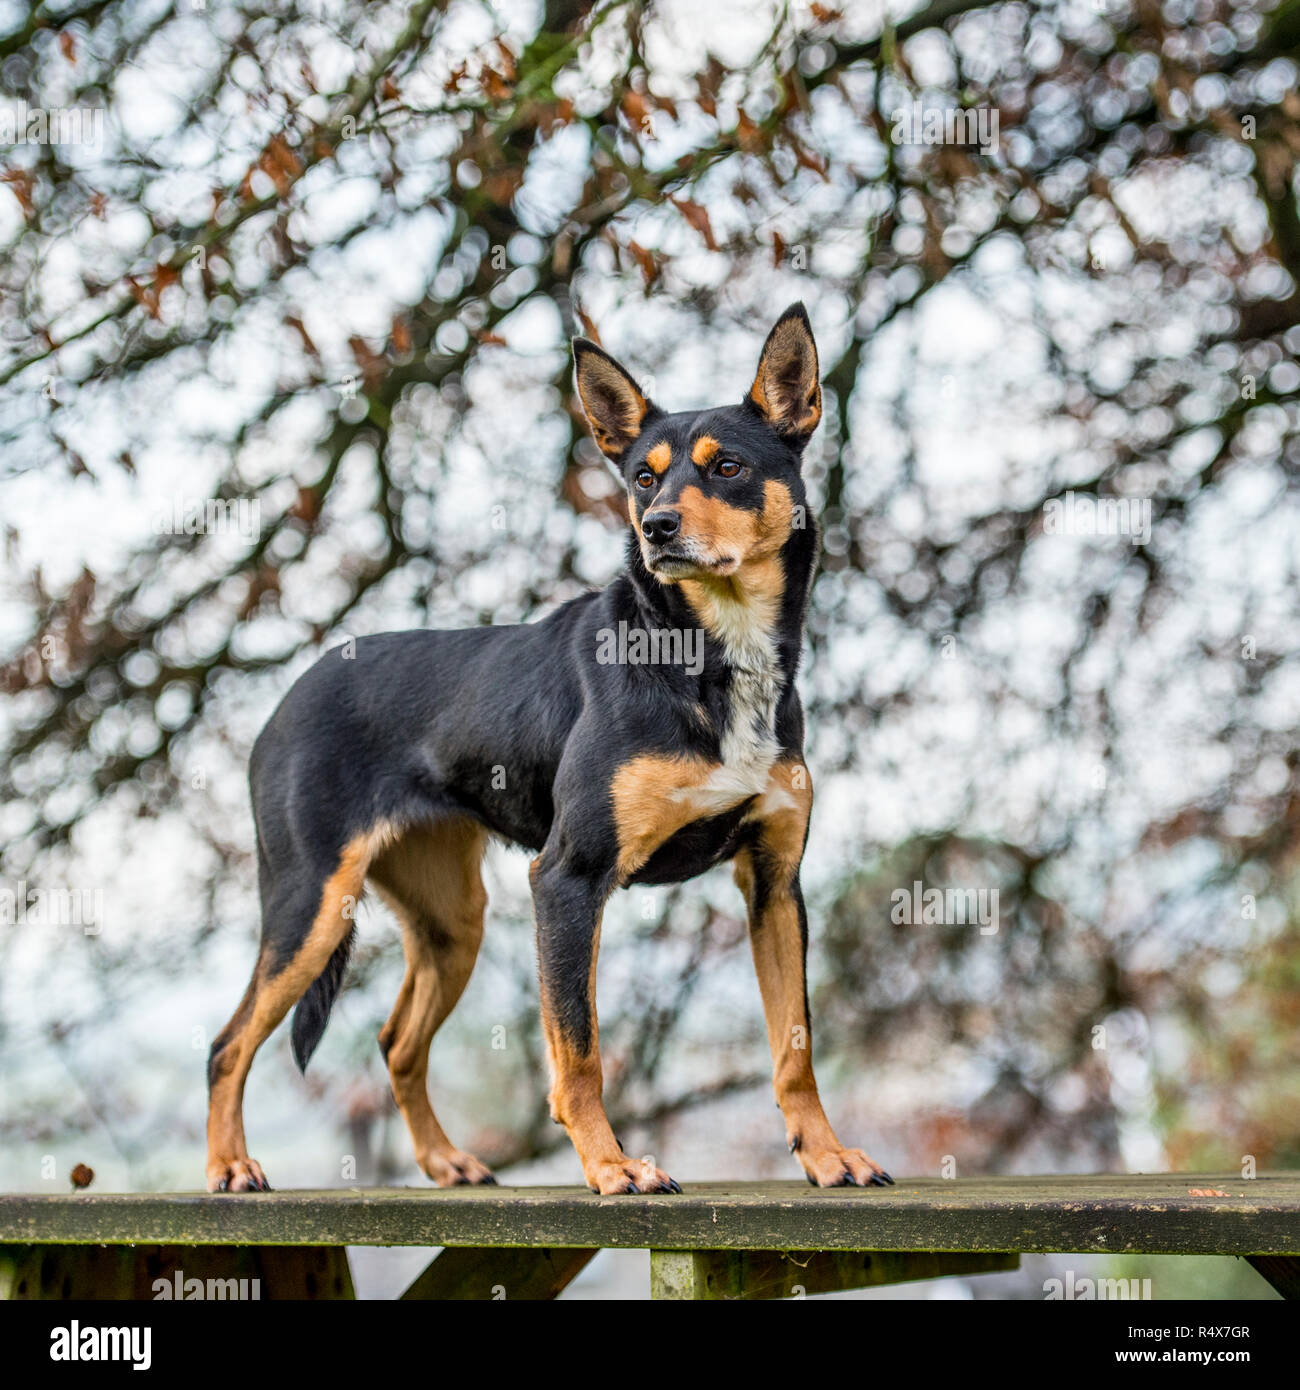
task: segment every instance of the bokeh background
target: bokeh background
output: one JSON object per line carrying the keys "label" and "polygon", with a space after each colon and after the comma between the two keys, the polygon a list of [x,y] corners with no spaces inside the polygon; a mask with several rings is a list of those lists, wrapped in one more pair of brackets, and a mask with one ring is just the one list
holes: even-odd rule
{"label": "bokeh background", "polygon": [[[834,1123],[897,1174],[1290,1168],[1300,1164],[1300,760],[1300,436],[1299,4],[1222,0],[773,4],[766,0],[453,0],[413,3],[74,0],[0,7],[0,113],[97,112],[99,139],[0,142],[0,889],[0,1188],[62,1191],[76,1162],[96,1169],[96,1191],[200,1186],[206,1053],[252,969],[258,919],[245,769],[250,742],[292,680],[330,645],[373,630],[529,620],[616,573],[626,529],[614,486],[575,408],[566,345],[576,331],[598,338],[671,410],[740,399],[770,320],[792,299],[807,302],[821,347],[828,410],[805,465],[823,536],[802,680],[817,797],[806,869],[817,1063]],[[618,894],[606,916],[599,986],[609,1109],[631,1152],[651,1152],[681,1180],[796,1175],[782,1142],[738,893],[722,871],[682,887]],[[374,1041],[402,974],[398,932],[381,906],[366,907],[347,988],[305,1080],[280,1030],[255,1065],[245,1106],[251,1147],[278,1186],[420,1183]],[[524,854],[496,847],[488,860],[489,936],[467,996],[433,1047],[432,1095],[449,1132],[512,1180],[581,1181],[575,1157],[547,1116]],[[1154,1296],[1266,1297],[1264,1282],[1236,1261],[1126,1261],[1106,1271],[1153,1277]],[[894,894],[914,885],[998,892],[997,929],[893,921]],[[1047,518],[1069,496],[1149,506],[1150,536],[1062,534]],[[1051,1270],[1101,1264],[1027,1259],[1021,1272],[871,1296],[1039,1298]],[[997,116],[990,145],[904,143],[894,113],[920,109]],[[604,1254],[566,1297],[644,1295],[644,1257]],[[426,1255],[372,1251],[357,1266],[361,1292],[391,1293]],[[31,892],[89,894],[92,922],[13,920]]]}

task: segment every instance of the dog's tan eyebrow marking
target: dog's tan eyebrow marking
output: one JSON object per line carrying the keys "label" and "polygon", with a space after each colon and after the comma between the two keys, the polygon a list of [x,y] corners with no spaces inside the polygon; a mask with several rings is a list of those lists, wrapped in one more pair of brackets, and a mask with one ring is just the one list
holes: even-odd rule
{"label": "dog's tan eyebrow marking", "polygon": [[717,440],[711,436],[703,435],[692,445],[691,458],[694,463],[701,466],[707,465],[721,449]]}
{"label": "dog's tan eyebrow marking", "polygon": [[660,441],[647,452],[646,461],[651,470],[661,476],[670,466],[672,459],[670,445],[665,441]]}

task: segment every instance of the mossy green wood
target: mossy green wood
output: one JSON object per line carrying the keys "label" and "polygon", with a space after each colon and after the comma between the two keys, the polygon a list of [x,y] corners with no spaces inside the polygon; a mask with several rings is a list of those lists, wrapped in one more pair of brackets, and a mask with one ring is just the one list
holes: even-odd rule
{"label": "mossy green wood", "polygon": [[174,1299],[351,1300],[354,1292],[346,1250],[336,1246],[187,1246],[34,1244],[30,1245],[0,1245],[0,1301],[135,1300]]}
{"label": "mossy green wood", "polygon": [[1248,1181],[1235,1176],[1195,1174],[903,1180],[890,1189],[814,1189],[800,1182],[690,1183],[682,1195],[604,1197],[571,1188],[346,1189],[255,1194],[80,1194],[0,1196],[0,1241],[25,1244],[369,1245],[771,1250],[803,1249],[901,1251],[1300,1254],[1300,1174],[1267,1174]]}

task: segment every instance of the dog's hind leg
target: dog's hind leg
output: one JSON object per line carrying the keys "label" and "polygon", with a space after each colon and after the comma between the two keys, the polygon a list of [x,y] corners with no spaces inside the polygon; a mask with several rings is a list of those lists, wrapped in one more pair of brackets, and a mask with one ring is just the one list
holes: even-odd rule
{"label": "dog's hind leg", "polygon": [[387,1062],[394,1097],[408,1127],[419,1167],[439,1186],[495,1182],[490,1171],[477,1157],[453,1147],[433,1111],[426,1086],[431,1040],[461,996],[475,964],[482,936],[486,898],[479,867],[486,843],[486,831],[471,821],[455,821],[410,831],[375,861],[370,875],[402,922],[406,972],[394,1009],[378,1038]]}
{"label": "dog's hind leg", "polygon": [[337,953],[346,951],[368,866],[385,835],[378,831],[347,843],[330,873],[282,872],[263,895],[263,940],[253,977],[235,1014],[215,1040],[210,1053],[207,1178],[208,1191],[243,1192],[269,1188],[260,1165],[249,1157],[244,1136],[242,1106],[245,1083],[256,1051],[311,986],[330,969]]}

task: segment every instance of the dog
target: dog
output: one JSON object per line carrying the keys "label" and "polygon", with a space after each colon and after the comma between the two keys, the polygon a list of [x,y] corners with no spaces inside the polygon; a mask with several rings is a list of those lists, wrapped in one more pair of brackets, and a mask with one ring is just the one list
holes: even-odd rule
{"label": "dog", "polygon": [[[769,331],[751,389],[739,405],[665,414],[621,365],[591,340],[572,342],[577,392],[597,445],[624,483],[631,527],[625,570],[605,589],[573,599],[536,624],[373,635],[331,650],[295,683],[256,741],[249,764],[262,912],[262,939],[250,987],[209,1054],[208,1190],[263,1191],[269,1184],[245,1146],[241,1098],[255,1051],[291,1009],[294,1059],[304,1069],[322,1034],[349,957],[355,906],[369,882],[392,907],[402,926],[406,971],[395,1006],[378,1038],[420,1168],[438,1186],[495,1182],[484,1163],[452,1145],[433,1112],[425,1083],[431,1041],[466,986],[480,945],[486,899],[479,866],[490,836],[529,849],[551,1114],[573,1141],[588,1188],[603,1194],[680,1192],[667,1172],[625,1154],[604,1111],[594,984],[603,905],[615,887],[682,882],[728,860],[744,896],[787,1144],[814,1186],[884,1185],[893,1181],[863,1150],[842,1146],[825,1115],[813,1073],[805,966],[808,926],[799,880],[813,794],[803,757],[804,721],[795,681],[818,542],[801,477],[802,454],[822,415],[817,349],[804,305],[793,304]],[[699,662],[600,660],[611,633],[703,634]]]}

